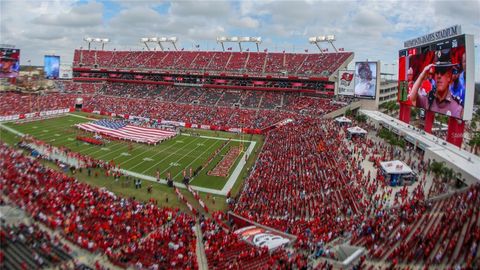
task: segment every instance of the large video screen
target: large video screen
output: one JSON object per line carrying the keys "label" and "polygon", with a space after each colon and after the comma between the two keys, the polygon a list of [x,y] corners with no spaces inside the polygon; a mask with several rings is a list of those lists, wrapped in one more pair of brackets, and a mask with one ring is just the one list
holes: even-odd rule
{"label": "large video screen", "polygon": [[45,77],[48,79],[55,79],[59,78],[60,68],[60,56],[46,55],[44,57],[44,69]]}
{"label": "large video screen", "polygon": [[341,70],[339,71],[338,80],[339,78],[338,85],[338,95],[344,95],[353,96],[354,94],[354,75],[355,71],[351,70]]}
{"label": "large video screen", "polygon": [[20,68],[20,50],[18,49],[6,48],[0,48],[0,78],[14,78],[18,76]]}
{"label": "large video screen", "polygon": [[[420,47],[407,49],[400,51],[400,58],[404,57],[406,80],[400,81],[399,88],[398,99],[400,103],[412,106],[461,119],[464,119],[464,114],[467,103],[474,103],[468,98],[474,94],[468,94],[467,80],[472,80],[468,76],[467,60],[468,58],[465,41],[465,36],[463,35],[432,44],[428,44]],[[467,111],[471,111],[470,107],[474,105],[467,104]]]}
{"label": "large video screen", "polygon": [[377,62],[355,62],[355,78],[354,95],[361,98],[369,98],[373,99],[376,97],[377,85]]}

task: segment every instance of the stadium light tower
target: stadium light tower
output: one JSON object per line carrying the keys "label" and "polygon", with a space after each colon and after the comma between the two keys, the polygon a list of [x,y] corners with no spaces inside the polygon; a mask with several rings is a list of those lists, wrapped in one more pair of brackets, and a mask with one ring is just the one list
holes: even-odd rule
{"label": "stadium light tower", "polygon": [[141,38],[140,41],[144,44],[148,51],[150,51],[150,49],[148,45],[149,39],[150,38]]}
{"label": "stadium light tower", "polygon": [[257,52],[259,52],[259,44],[262,43],[262,38],[260,37],[239,37],[235,36],[231,37],[227,37],[221,36],[223,37],[217,37],[216,41],[218,42],[216,43],[221,43],[223,51],[225,51],[224,44],[226,42],[238,43],[240,51],[242,51],[242,48],[241,43],[254,43],[256,44]]}
{"label": "stadium light tower", "polygon": [[104,47],[106,43],[110,42],[110,39],[108,38],[99,38],[85,37],[84,40],[85,41],[88,43],[88,50],[92,49],[91,48],[91,43],[101,43],[102,45],[102,50],[104,50]]}
{"label": "stadium light tower", "polygon": [[336,48],[333,44],[333,41],[335,41],[335,35],[322,35],[324,36],[310,37],[308,40],[310,44],[315,44],[322,54],[323,52],[323,51],[319,44],[320,43],[325,42],[330,43],[333,48],[336,51],[334,52],[338,52]]}
{"label": "stadium light tower", "polygon": [[221,37],[217,37],[216,39],[217,43],[220,43],[222,47],[222,50],[225,51],[224,44],[224,42],[226,42],[228,38],[223,36]]}
{"label": "stadium light tower", "polygon": [[167,42],[172,43],[173,46],[176,52],[178,50],[176,46],[176,42],[178,41],[177,37],[169,37],[168,39],[167,37]]}
{"label": "stadium light tower", "polygon": [[177,50],[176,43],[178,40],[178,38],[176,37],[144,37],[146,38],[141,38],[141,43],[142,41],[150,52],[150,49],[148,45],[149,42],[155,43],[159,45],[161,50],[164,51],[164,48],[162,43],[172,43],[175,50]]}

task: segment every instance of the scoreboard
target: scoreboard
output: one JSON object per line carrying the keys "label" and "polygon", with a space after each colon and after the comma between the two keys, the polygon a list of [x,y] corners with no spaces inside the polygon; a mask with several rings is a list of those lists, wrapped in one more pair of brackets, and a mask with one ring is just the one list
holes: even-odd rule
{"label": "scoreboard", "polygon": [[471,120],[473,108],[474,84],[474,56],[473,35],[461,34],[423,44],[414,43],[414,46],[399,50],[399,54],[398,100],[401,104],[420,108],[429,111],[442,114],[463,120]]}
{"label": "scoreboard", "polygon": [[430,51],[439,51],[445,49],[449,49],[461,47],[465,47],[465,35],[460,35],[454,37],[421,46],[404,49],[399,51],[399,57],[405,56],[409,56],[421,54],[424,54]]}

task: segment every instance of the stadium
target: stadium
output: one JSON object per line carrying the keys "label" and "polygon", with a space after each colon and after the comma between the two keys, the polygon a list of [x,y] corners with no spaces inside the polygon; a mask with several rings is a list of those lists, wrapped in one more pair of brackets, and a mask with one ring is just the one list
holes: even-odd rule
{"label": "stadium", "polygon": [[190,49],[183,47],[181,38],[174,36],[140,37],[136,49],[116,49],[109,46],[113,38],[85,36],[78,46],[68,48],[71,61],[53,53],[46,53],[38,69],[21,58],[25,50],[22,46],[1,44],[0,139],[0,171],[1,269],[432,269],[478,269],[480,265],[480,180],[479,133],[476,125],[480,112],[474,103],[475,59],[475,37],[456,24],[433,32],[417,31],[395,50],[393,72],[382,70],[382,63],[376,55],[360,61],[361,48],[338,48],[342,35],[315,35],[303,41],[312,47],[298,52],[264,47],[265,38],[259,36],[219,35],[214,39],[215,49],[203,49],[193,43]]}

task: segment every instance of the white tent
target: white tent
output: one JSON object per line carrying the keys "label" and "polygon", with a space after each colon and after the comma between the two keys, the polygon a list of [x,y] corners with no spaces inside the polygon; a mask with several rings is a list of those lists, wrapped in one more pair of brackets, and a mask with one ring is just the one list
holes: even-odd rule
{"label": "white tent", "polygon": [[406,164],[403,162],[399,160],[394,160],[392,161],[380,162],[380,165],[383,170],[388,174],[408,174],[412,173],[412,169]]}
{"label": "white tent", "polygon": [[354,134],[367,134],[367,131],[363,129],[358,126],[354,126],[356,127],[351,127],[347,129],[348,132],[353,135]]}
{"label": "white tent", "polygon": [[335,121],[339,123],[352,123],[352,121],[346,117],[344,116],[342,116],[335,119]]}

